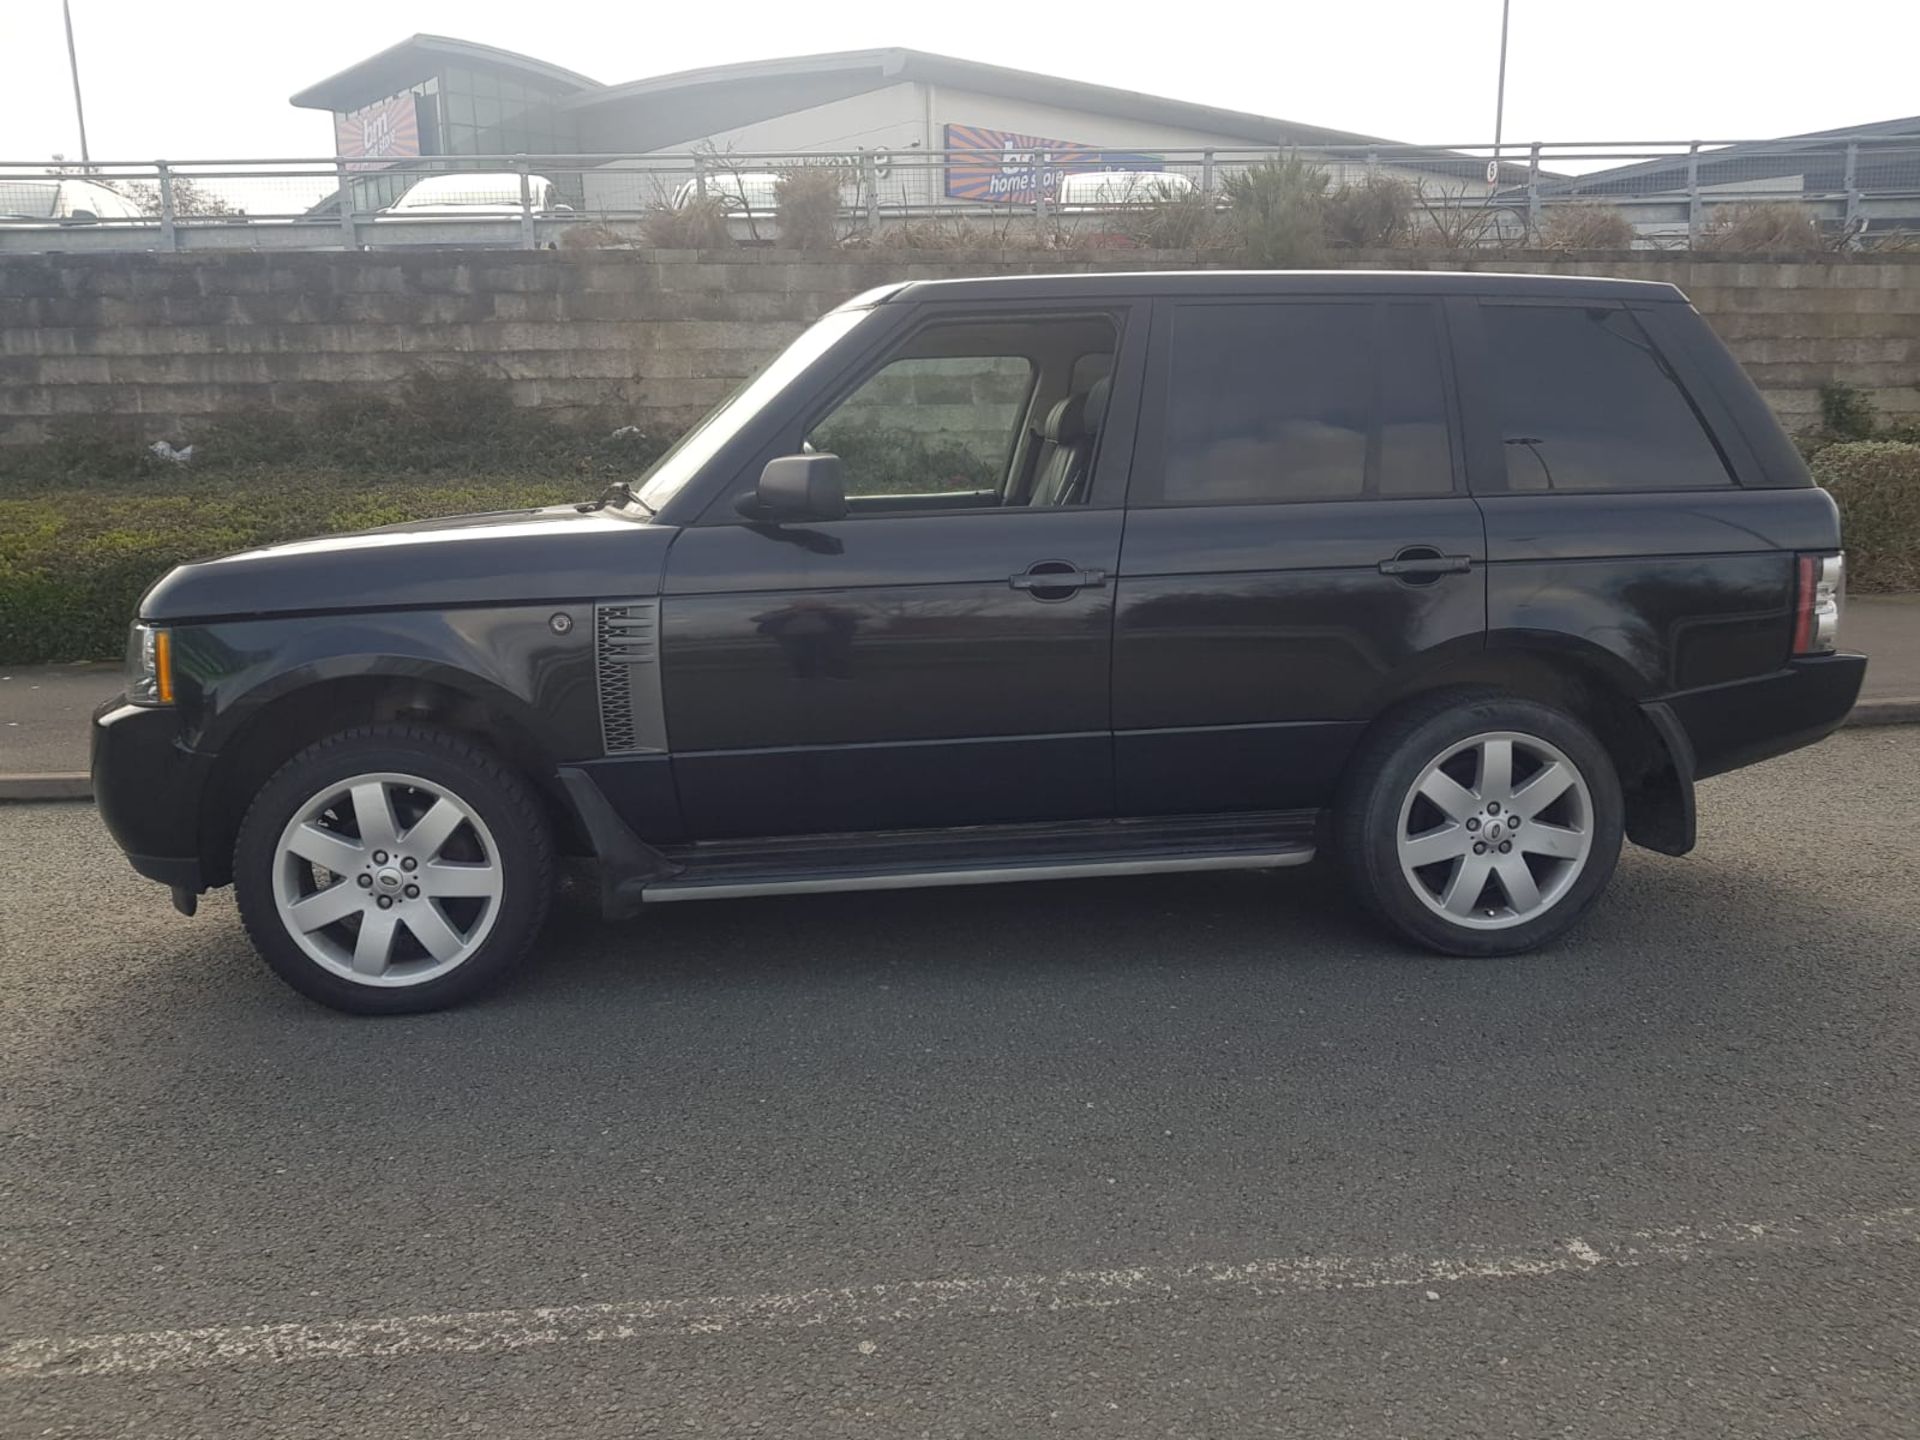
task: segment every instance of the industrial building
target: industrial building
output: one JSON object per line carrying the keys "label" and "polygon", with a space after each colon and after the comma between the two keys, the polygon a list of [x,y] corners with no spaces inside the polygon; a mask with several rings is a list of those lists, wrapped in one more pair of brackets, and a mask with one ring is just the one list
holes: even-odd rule
{"label": "industrial building", "polygon": [[[339,155],[354,159],[356,209],[388,204],[422,168],[451,168],[463,157],[515,155],[658,156],[803,154],[882,177],[890,203],[1022,205],[1056,191],[1062,176],[1077,171],[1195,170],[1208,150],[1224,156],[1278,146],[1333,153],[1332,169],[1366,165],[1365,147],[1390,143],[1373,137],[918,51],[887,48],[740,63],[610,85],[521,54],[447,37],[416,35],[294,95],[293,104],[332,112]],[[669,193],[666,177],[685,178],[686,160],[656,167],[610,164],[580,175],[570,197],[577,208],[627,210]],[[1434,151],[1411,168],[1477,189],[1485,187],[1484,162]]]}

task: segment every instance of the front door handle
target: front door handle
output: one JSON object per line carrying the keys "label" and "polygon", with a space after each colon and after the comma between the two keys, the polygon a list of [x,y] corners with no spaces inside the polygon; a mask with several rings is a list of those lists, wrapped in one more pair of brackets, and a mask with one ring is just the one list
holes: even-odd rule
{"label": "front door handle", "polygon": [[1464,555],[1442,555],[1427,549],[1412,553],[1405,552],[1391,559],[1382,561],[1378,565],[1379,572],[1385,575],[1404,577],[1432,577],[1446,574],[1469,573],[1471,569],[1471,557]]}
{"label": "front door handle", "polygon": [[1109,576],[1103,570],[1081,570],[1067,562],[1057,561],[1037,562],[1025,572],[1009,577],[1008,584],[1012,589],[1033,592],[1055,592],[1068,593],[1084,588],[1104,587]]}

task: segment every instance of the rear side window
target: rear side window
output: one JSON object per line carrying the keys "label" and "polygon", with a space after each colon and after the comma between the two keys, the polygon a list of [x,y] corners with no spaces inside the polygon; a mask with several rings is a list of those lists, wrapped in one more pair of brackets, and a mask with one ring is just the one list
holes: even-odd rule
{"label": "rear side window", "polygon": [[1423,303],[1366,302],[1178,305],[1172,327],[1161,501],[1173,505],[1342,500],[1444,494],[1455,488],[1435,311]]}
{"label": "rear side window", "polygon": [[1484,305],[1484,319],[1494,411],[1503,442],[1506,489],[1514,491],[1649,491],[1698,489],[1733,483],[1722,457],[1672,371],[1629,311],[1608,307]]}

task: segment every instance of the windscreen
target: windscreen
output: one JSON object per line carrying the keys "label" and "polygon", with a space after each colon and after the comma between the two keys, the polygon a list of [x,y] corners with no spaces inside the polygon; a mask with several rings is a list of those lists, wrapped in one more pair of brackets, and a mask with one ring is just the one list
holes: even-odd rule
{"label": "windscreen", "polygon": [[0,218],[46,219],[53,217],[58,195],[58,183],[14,180],[0,180]]}
{"label": "windscreen", "polygon": [[865,309],[841,308],[824,316],[682,437],[646,472],[636,496],[649,510],[658,511],[750,421],[817,359],[872,313]]}

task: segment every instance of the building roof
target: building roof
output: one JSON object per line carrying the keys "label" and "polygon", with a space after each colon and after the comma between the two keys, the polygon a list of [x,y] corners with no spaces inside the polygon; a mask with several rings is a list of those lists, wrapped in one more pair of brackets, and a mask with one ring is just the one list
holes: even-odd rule
{"label": "building roof", "polygon": [[422,62],[446,61],[512,71],[560,90],[604,90],[602,83],[580,74],[520,53],[450,37],[418,33],[291,96],[294,106],[340,111],[352,110],[400,91],[422,79]]}
{"label": "building roof", "polygon": [[[1718,183],[1731,169],[1738,179],[1759,179],[1766,175],[1765,163],[1772,158],[1794,163],[1815,156],[1843,156],[1848,139],[1888,140],[1911,137],[1920,142],[1920,115],[1835,129],[1786,136],[1771,140],[1704,146],[1699,152],[1703,183]],[[1644,193],[1685,187],[1690,157],[1685,152],[1631,164],[1562,178],[1541,186],[1543,193]],[[1883,143],[1861,148],[1860,161],[1870,163],[1875,153],[1889,149]]]}
{"label": "building roof", "polygon": [[562,103],[566,108],[583,109],[633,100],[676,96],[713,87],[749,87],[784,78],[834,76],[881,85],[914,80],[963,86],[980,92],[1212,133],[1260,145],[1288,144],[1357,145],[1388,142],[1373,137],[900,47],[855,50],[706,67],[609,85],[523,54],[449,37],[418,33],[290,97],[296,107],[349,110],[397,92],[420,79],[424,62],[449,61],[512,70],[574,92]]}
{"label": "building roof", "polygon": [[604,87],[571,96],[565,108],[584,109],[636,99],[670,96],[714,86],[747,87],[789,77],[833,75],[872,79],[875,86],[910,81],[954,85],[989,94],[1216,134],[1258,145],[1291,144],[1358,145],[1394,143],[1368,136],[906,48],[891,47],[772,59],[701,68]]}
{"label": "building roof", "polygon": [[[568,92],[559,108],[605,118],[624,110],[616,123],[625,130],[640,111],[645,150],[661,150],[760,119],[902,82],[921,82],[1096,114],[1185,129],[1256,147],[1298,145],[1310,148],[1398,144],[1382,138],[901,47],[865,49],[710,66],[610,85],[514,52],[447,37],[418,34],[292,96],[294,105],[335,110],[356,109],[417,82],[435,62],[448,60],[515,71]],[[1401,150],[1392,161],[1452,178],[1476,177],[1485,162],[1456,152]],[[1525,166],[1505,165],[1507,184],[1524,179]]]}

